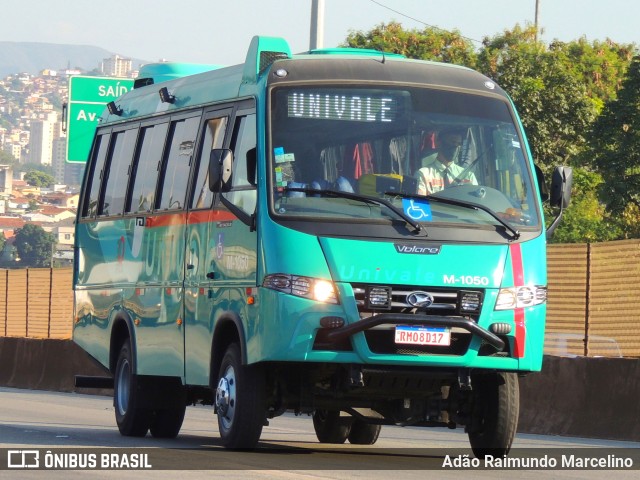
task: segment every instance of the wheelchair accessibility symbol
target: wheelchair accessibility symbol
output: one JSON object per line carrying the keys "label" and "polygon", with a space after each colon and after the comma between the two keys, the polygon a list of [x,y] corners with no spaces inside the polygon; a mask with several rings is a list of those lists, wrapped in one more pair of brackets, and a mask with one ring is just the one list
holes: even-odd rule
{"label": "wheelchair accessibility symbol", "polygon": [[432,215],[430,205],[427,201],[425,201],[414,199],[403,199],[402,201],[404,213],[411,218],[417,221],[432,221]]}

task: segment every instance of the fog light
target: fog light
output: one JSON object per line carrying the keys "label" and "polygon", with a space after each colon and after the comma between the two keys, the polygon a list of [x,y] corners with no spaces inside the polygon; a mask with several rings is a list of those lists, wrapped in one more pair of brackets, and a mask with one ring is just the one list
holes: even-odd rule
{"label": "fog light", "polygon": [[329,317],[324,317],[320,319],[320,325],[324,328],[339,328],[343,326],[344,324],[344,319],[340,317],[334,316],[327,316]]}
{"label": "fog light", "polygon": [[368,288],[366,296],[367,304],[367,308],[374,309],[388,310],[391,309],[391,295],[392,297],[391,287],[372,286]]}
{"label": "fog light", "polygon": [[459,291],[459,309],[461,313],[479,313],[481,309],[482,303],[482,293],[477,291]]}

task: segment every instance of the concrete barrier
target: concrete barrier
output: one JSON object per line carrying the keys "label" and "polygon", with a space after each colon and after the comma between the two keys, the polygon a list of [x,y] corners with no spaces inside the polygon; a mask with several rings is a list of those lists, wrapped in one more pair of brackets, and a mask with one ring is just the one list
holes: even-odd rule
{"label": "concrete barrier", "polygon": [[[520,379],[520,397],[521,401],[519,431],[523,433],[585,437],[617,440],[640,441],[640,359],[610,358],[572,358],[545,356],[542,372],[528,375]],[[68,340],[46,340],[23,338],[0,337],[0,385],[9,387],[70,392],[112,394],[111,390],[89,390],[74,388],[74,375],[105,375],[104,370],[73,342]]]}
{"label": "concrete barrier", "polygon": [[579,357],[575,358],[544,356],[542,372],[529,375],[520,379],[520,390],[521,410],[519,422],[519,431],[539,434],[573,436],[618,440],[640,441],[640,359],[630,358],[601,358]]}
{"label": "concrete barrier", "polygon": [[[74,375],[95,375],[104,376],[105,372],[101,366],[72,341],[68,340],[38,339],[10,337],[0,337],[0,385],[17,388],[84,393],[95,393],[95,390],[77,389],[74,385]],[[98,393],[112,393],[103,390]]]}

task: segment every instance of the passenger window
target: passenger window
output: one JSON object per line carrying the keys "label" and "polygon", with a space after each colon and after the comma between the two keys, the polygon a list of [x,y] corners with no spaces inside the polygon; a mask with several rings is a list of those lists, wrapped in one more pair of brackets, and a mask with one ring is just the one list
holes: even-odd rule
{"label": "passenger window", "polygon": [[209,156],[212,149],[223,148],[226,129],[228,121],[228,117],[220,117],[207,120],[205,127],[203,140],[193,197],[191,205],[191,209],[208,208],[212,206],[213,193],[209,190],[208,177],[208,172]]}
{"label": "passenger window", "polygon": [[139,129],[135,128],[121,132],[115,133],[109,161],[109,165],[107,171],[105,191],[102,206],[99,212],[100,215],[117,215],[123,213],[129,170],[133,157],[138,130]]}
{"label": "passenger window", "polygon": [[172,210],[183,208],[186,195],[190,168],[200,117],[196,116],[181,120],[172,122],[169,134],[170,147],[166,153],[163,171],[162,187],[160,193],[159,209]]}
{"label": "passenger window", "polygon": [[247,162],[248,156],[255,155],[256,141],[256,119],[255,114],[237,118],[234,131],[233,150],[234,156],[234,160],[231,191],[225,193],[226,199],[250,215],[255,211],[256,203],[256,188],[248,182]]}
{"label": "passenger window", "polygon": [[127,212],[135,213],[140,212],[147,212],[152,210],[155,200],[155,193],[159,170],[159,166],[162,158],[162,154],[168,129],[168,122],[156,125],[142,128],[140,131],[140,146],[134,169],[132,190],[130,202]]}
{"label": "passenger window", "polygon": [[89,182],[90,188],[84,201],[83,212],[83,217],[96,217],[104,165],[108,149],[109,141],[111,135],[109,133],[97,136],[92,160],[90,178]]}

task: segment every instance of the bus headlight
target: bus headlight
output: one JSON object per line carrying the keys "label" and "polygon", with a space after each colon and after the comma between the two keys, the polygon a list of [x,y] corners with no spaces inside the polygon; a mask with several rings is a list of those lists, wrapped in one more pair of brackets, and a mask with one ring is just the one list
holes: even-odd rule
{"label": "bus headlight", "polygon": [[279,291],[285,293],[326,303],[338,304],[338,301],[335,288],[332,282],[325,280],[308,277],[285,274],[273,274],[266,276],[263,282],[263,287]]}
{"label": "bus headlight", "polygon": [[518,308],[525,308],[545,303],[547,299],[547,286],[519,286],[521,287],[500,288],[496,302],[495,310],[506,310]]}

